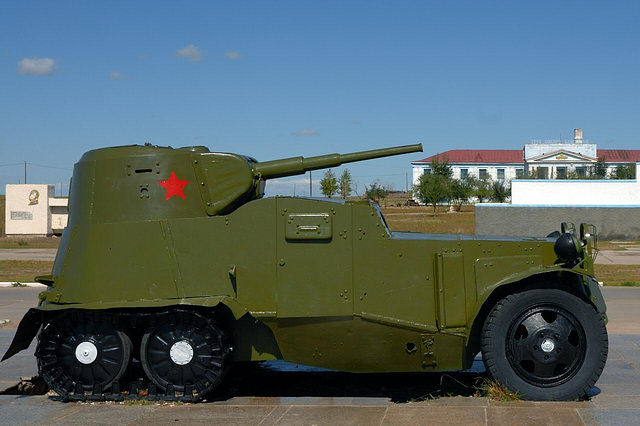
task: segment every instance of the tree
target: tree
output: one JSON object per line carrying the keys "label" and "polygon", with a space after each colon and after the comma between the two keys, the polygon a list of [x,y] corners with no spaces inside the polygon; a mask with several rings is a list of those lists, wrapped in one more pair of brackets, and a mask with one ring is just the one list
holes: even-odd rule
{"label": "tree", "polygon": [[344,200],[351,194],[352,190],[353,180],[351,175],[348,169],[345,169],[341,175],[338,181],[339,193]]}
{"label": "tree", "polygon": [[448,179],[452,178],[453,174],[453,170],[449,164],[447,157],[440,161],[435,157],[431,162],[431,168],[432,174],[442,176]]}
{"label": "tree", "polygon": [[584,179],[584,177],[579,175],[577,171],[574,169],[572,169],[567,172],[567,176],[566,179],[571,180],[575,180]]}
{"label": "tree", "polygon": [[594,166],[592,172],[592,178],[597,179],[605,179],[607,174],[607,165],[605,161],[604,157],[598,157],[597,161]]}
{"label": "tree", "polygon": [[455,210],[459,212],[463,203],[467,202],[472,194],[474,185],[476,180],[473,176],[467,175],[459,180],[455,179],[451,180],[450,192],[450,196],[452,204],[453,203]]}
{"label": "tree", "polygon": [[449,200],[451,196],[451,179],[441,174],[425,173],[420,176],[417,184],[414,188],[414,191],[419,199],[426,204],[431,204],[435,213],[437,204]]}
{"label": "tree", "polygon": [[491,193],[490,197],[491,201],[500,203],[504,203],[511,195],[511,191],[510,187],[499,181],[496,181],[491,184]]}
{"label": "tree", "polygon": [[365,195],[368,199],[372,200],[379,205],[385,200],[389,192],[390,188],[388,185],[384,185],[379,182],[379,180],[377,180],[368,187],[365,184]]}
{"label": "tree", "polygon": [[486,178],[484,179],[477,179],[473,191],[473,195],[477,198],[479,203],[481,203],[491,198],[492,192],[492,187],[490,178]]}
{"label": "tree", "polygon": [[338,185],[336,177],[330,168],[324,173],[323,177],[320,181],[321,190],[322,194],[329,198],[338,192]]}
{"label": "tree", "polygon": [[631,164],[617,166],[614,170],[611,177],[613,179],[635,179],[635,172],[636,166],[632,162]]}

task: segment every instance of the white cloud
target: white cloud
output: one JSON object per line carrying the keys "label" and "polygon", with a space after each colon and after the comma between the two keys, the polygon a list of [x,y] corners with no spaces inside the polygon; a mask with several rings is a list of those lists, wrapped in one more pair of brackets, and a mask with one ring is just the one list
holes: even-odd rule
{"label": "white cloud", "polygon": [[49,58],[25,58],[18,62],[18,74],[38,76],[47,75],[52,75],[56,68],[56,60]]}
{"label": "white cloud", "polygon": [[292,133],[293,136],[314,136],[319,135],[319,132],[317,130],[309,129],[302,129],[304,130],[297,131]]}
{"label": "white cloud", "polygon": [[226,51],[224,54],[225,57],[231,60],[238,60],[241,58],[241,54],[239,52],[235,51]]}
{"label": "white cloud", "polygon": [[203,59],[204,54],[199,47],[192,45],[194,44],[190,44],[176,51],[177,56],[178,55],[186,58],[190,61],[199,61]]}
{"label": "white cloud", "polygon": [[119,80],[125,80],[128,78],[120,73],[121,72],[114,71],[110,74],[110,78],[112,79]]}

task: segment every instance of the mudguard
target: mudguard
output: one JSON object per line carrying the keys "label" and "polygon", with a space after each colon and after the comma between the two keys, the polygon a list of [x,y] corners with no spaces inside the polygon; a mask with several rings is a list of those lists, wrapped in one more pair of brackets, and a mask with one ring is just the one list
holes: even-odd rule
{"label": "mudguard", "polygon": [[[212,307],[222,304],[228,307],[236,320],[246,314],[247,310],[231,297],[224,296],[208,297],[189,298],[174,300],[151,300],[130,302],[126,301],[106,303],[71,304],[60,304],[48,303],[29,310],[20,322],[12,343],[0,362],[8,359],[19,352],[28,348],[44,322],[46,317],[52,313],[73,309],[74,310],[103,310],[129,308],[152,308],[185,305],[193,306]],[[46,300],[46,291],[42,297]]]}

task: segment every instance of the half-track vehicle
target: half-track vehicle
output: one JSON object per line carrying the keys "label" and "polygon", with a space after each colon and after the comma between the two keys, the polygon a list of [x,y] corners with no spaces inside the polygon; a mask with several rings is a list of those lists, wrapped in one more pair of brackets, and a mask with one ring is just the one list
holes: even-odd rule
{"label": "half-track vehicle", "polygon": [[211,152],[206,147],[173,148],[135,145],[87,151],[74,167],[70,195],[68,224],[63,233],[51,275],[36,278],[48,286],[22,320],[3,360],[28,347],[37,334],[36,353],[39,372],[51,388],[69,400],[121,399],[125,393],[155,399],[198,401],[218,388],[232,362],[277,360],[350,372],[421,372],[468,369],[479,352],[490,375],[500,384],[529,400],[568,400],[582,397],[596,382],[605,365],[608,349],[605,304],[593,271],[596,239],[594,227],[584,224],[577,229],[567,224],[548,237],[524,238],[391,232],[378,206],[366,201],[319,199],[295,197],[263,197],[266,180],[363,160],[423,150],[420,144],[347,154],[288,158],[260,163],[249,156]]}

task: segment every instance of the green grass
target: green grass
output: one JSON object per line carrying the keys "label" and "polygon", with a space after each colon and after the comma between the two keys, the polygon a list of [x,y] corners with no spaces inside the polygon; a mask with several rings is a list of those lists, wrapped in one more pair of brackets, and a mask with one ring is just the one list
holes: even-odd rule
{"label": "green grass", "polygon": [[12,260],[2,260],[0,263],[0,282],[15,282],[19,283],[30,282],[34,282],[34,277],[40,275],[46,275],[50,274],[54,263],[50,261],[34,261]]}
{"label": "green grass", "polygon": [[60,242],[60,238],[56,237],[31,237],[27,238],[21,237],[0,237],[0,248],[58,248]]}
{"label": "green grass", "polygon": [[606,286],[614,286],[633,287],[640,287],[640,282],[634,282],[624,281],[626,282],[621,282],[617,284],[611,284],[605,283]]}
{"label": "green grass", "polygon": [[640,265],[602,265],[596,264],[594,267],[595,276],[598,281],[603,282],[605,286],[615,286],[636,287],[640,287]]}

